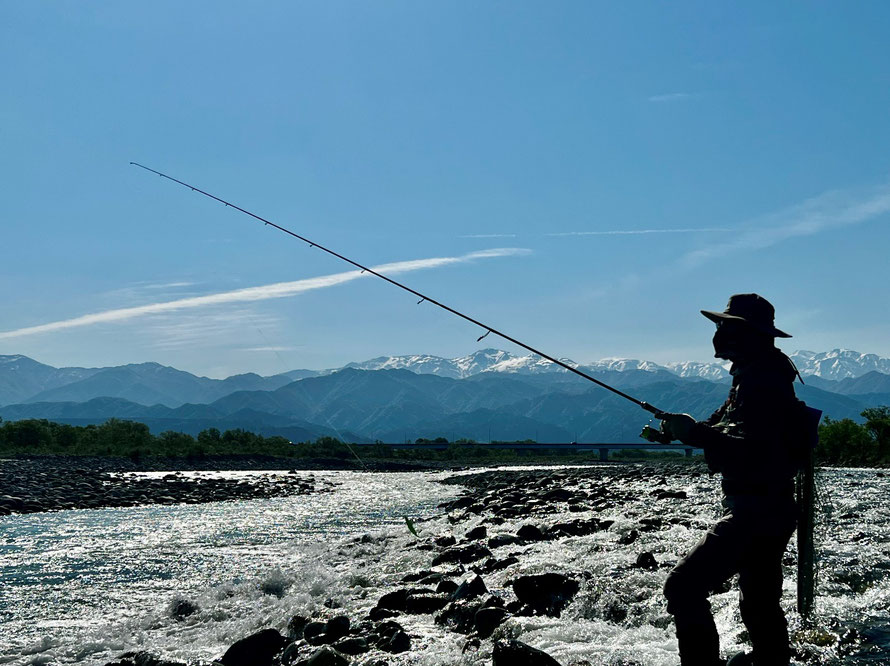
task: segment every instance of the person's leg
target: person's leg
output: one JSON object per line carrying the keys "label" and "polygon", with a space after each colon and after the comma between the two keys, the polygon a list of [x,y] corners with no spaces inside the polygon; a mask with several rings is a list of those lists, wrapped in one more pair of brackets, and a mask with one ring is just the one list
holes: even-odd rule
{"label": "person's leg", "polygon": [[780,604],[783,584],[782,558],[794,526],[793,522],[752,538],[749,549],[740,564],[739,579],[741,616],[749,634],[753,650],[752,656],[755,666],[787,666],[790,662],[790,649],[786,618]]}
{"label": "person's leg", "polygon": [[716,666],[722,663],[719,656],[719,638],[707,598],[710,592],[718,588],[738,570],[739,546],[735,537],[735,527],[730,517],[726,517],[715,525],[692,551],[678,563],[669,575],[664,587],[664,594],[668,603],[667,609],[674,617],[680,655],[682,666]]}

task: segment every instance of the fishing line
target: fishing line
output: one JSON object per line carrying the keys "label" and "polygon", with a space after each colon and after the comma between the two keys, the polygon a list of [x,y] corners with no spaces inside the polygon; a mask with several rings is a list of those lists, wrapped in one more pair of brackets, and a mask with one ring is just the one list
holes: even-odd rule
{"label": "fishing line", "polygon": [[190,184],[136,162],[130,162],[130,164],[155,174],[234,209],[280,231],[306,243],[311,248],[317,248],[331,255],[381,279],[412,294],[420,299],[418,303],[429,302],[479,327],[485,332],[476,341],[480,341],[492,333],[555,364],[604,388],[657,416],[665,411],[619,390],[564,362],[514,338],[480,321],[442,303],[343,255],[246,209]]}

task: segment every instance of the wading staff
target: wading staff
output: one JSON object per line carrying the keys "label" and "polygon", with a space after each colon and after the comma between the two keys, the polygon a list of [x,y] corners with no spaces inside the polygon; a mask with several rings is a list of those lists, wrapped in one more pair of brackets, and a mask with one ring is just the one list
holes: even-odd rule
{"label": "wading staff", "polygon": [[[151,172],[234,209],[308,244],[310,248],[315,247],[358,268],[410,293],[419,298],[418,304],[429,302],[487,331],[477,339],[477,343],[492,333],[608,390],[657,416],[664,412],[650,404],[635,398],[558,359],[544,353],[502,332],[448,306],[374,270],[239,206],[173,177],[135,162],[130,162],[130,164]],[[651,441],[662,441],[657,438],[659,432],[647,426],[642,435]]]}

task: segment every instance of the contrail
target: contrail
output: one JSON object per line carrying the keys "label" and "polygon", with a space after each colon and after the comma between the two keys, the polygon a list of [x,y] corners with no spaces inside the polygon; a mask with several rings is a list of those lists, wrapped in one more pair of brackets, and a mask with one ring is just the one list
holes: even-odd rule
{"label": "contrail", "polygon": [[[248,302],[289,297],[308,291],[340,285],[366,276],[361,270],[352,270],[318,277],[246,288],[202,296],[185,298],[88,314],[73,318],[4,332],[0,332],[0,340],[16,338],[97,324],[123,321],[143,316],[194,308],[240,302]],[[374,271],[390,276],[413,271],[469,262],[480,259],[528,255],[530,250],[522,248],[494,248],[458,256],[429,258],[390,263],[372,267]]]}

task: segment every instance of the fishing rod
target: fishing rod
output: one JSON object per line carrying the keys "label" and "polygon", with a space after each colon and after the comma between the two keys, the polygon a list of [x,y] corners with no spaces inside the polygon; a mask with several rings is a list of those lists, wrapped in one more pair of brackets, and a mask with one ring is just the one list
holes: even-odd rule
{"label": "fishing rod", "polygon": [[[418,305],[424,302],[429,302],[487,331],[477,339],[477,343],[492,333],[577,375],[600,386],[629,401],[658,417],[663,411],[646,402],[629,395],[564,362],[526,344],[494,328],[405,285],[318,243],[250,211],[190,184],[136,162],[130,164],[151,172],[234,209],[308,244],[310,248],[317,248],[360,269],[362,273],[366,272],[408,292],[419,298]],[[641,436],[652,441],[666,443],[662,432],[646,426]]]}

